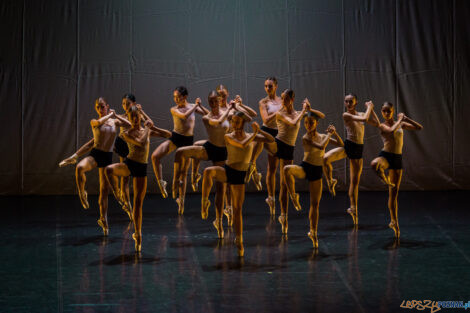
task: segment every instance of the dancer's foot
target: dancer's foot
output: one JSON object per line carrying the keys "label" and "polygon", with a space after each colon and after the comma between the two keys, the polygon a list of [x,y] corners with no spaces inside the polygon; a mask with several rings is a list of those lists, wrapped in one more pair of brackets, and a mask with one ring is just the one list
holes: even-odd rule
{"label": "dancer's foot", "polygon": [[394,231],[395,235],[395,238],[399,239],[400,237],[400,230],[398,224],[393,221],[391,223],[390,221],[389,228],[390,228]]}
{"label": "dancer's foot", "polygon": [[87,200],[87,193],[84,189],[81,193],[79,190],[79,197],[82,205],[84,209],[88,209],[89,208],[89,204]]}
{"label": "dancer's foot", "polygon": [[327,181],[327,183],[328,189],[332,196],[335,196],[336,195],[335,188],[337,183],[337,179],[332,179],[331,182]]}
{"label": "dancer's foot", "polygon": [[206,199],[203,198],[201,201],[201,216],[203,220],[207,219],[210,205],[211,204],[210,200]]}
{"label": "dancer's foot", "polygon": [[347,214],[348,212],[351,216],[353,220],[353,224],[356,225],[358,225],[358,218],[357,209],[355,208],[351,208],[351,207],[347,209]]}
{"label": "dancer's foot", "polygon": [[275,199],[274,197],[268,196],[269,197],[265,199],[265,201],[268,205],[270,210],[270,214],[273,215],[275,215]]}
{"label": "dancer's foot", "polygon": [[301,206],[299,202],[299,195],[300,194],[296,193],[293,195],[292,196],[289,192],[290,197],[295,209],[298,211],[301,211],[302,210]]}
{"label": "dancer's foot", "polygon": [[124,200],[123,193],[119,188],[116,190],[115,191],[113,187],[112,190],[114,196],[117,201],[118,201],[119,205],[123,206],[125,202]]}
{"label": "dancer's foot", "polygon": [[104,236],[108,236],[109,230],[108,225],[106,220],[102,218],[99,218],[101,219],[97,220],[98,225],[102,228]]}
{"label": "dancer's foot", "polygon": [[245,183],[248,183],[250,179],[254,178],[252,177],[253,175],[256,171],[256,165],[252,163],[250,163],[249,168],[248,167],[247,173],[245,177]]}
{"label": "dancer's foot", "polygon": [[130,221],[134,220],[133,219],[132,214],[132,209],[129,202],[125,202],[123,206],[122,205],[122,209],[126,212],[129,217]]}
{"label": "dancer's foot", "polygon": [[312,240],[313,246],[314,249],[318,249],[318,238],[316,232],[315,232],[312,230],[311,229],[308,233],[308,237]]}
{"label": "dancer's foot", "polygon": [[237,237],[236,237],[234,241],[234,242],[236,246],[238,251],[238,255],[241,257],[245,256],[244,255],[244,250],[243,241]]}
{"label": "dancer's foot", "polygon": [[167,182],[163,180],[159,180],[159,181],[158,185],[163,198],[167,198],[168,196],[166,189],[167,183]]}
{"label": "dancer's foot", "polygon": [[141,236],[140,236],[135,233],[134,234],[133,232],[132,237],[135,242],[135,248],[136,252],[141,252],[141,246],[142,240]]}
{"label": "dancer's foot", "polygon": [[282,227],[282,234],[287,234],[288,230],[288,225],[287,216],[281,214],[278,219],[278,220]]}
{"label": "dancer's foot", "polygon": [[219,240],[224,238],[224,231],[223,227],[222,218],[221,218],[213,221],[212,225],[216,228],[218,235]]}
{"label": "dancer's foot", "polygon": [[254,182],[256,187],[258,191],[261,191],[262,189],[262,181],[261,183],[262,174],[257,172],[252,175],[253,182]]}
{"label": "dancer's foot", "polygon": [[386,174],[383,179],[382,177],[382,182],[386,185],[391,188],[394,188],[395,187],[395,183],[394,185],[390,180],[390,179]]}
{"label": "dancer's foot", "polygon": [[192,174],[192,177],[191,182],[192,190],[194,191],[198,191],[198,182],[199,182],[201,178],[201,174],[199,173],[198,172],[194,178]]}
{"label": "dancer's foot", "polygon": [[232,207],[228,206],[224,209],[224,214],[227,218],[227,223],[229,227],[232,227],[233,223],[233,212]]}
{"label": "dancer's foot", "polygon": [[184,213],[184,200],[180,199],[182,198],[178,198],[175,200],[178,206],[178,213],[179,215],[183,215]]}
{"label": "dancer's foot", "polygon": [[64,167],[68,165],[71,165],[77,163],[77,159],[73,157],[68,157],[70,158],[67,158],[63,160],[59,163],[59,167]]}

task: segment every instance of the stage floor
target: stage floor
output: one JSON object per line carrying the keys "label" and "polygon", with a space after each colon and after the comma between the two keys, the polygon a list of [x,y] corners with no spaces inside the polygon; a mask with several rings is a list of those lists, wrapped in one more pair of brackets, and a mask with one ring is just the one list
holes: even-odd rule
{"label": "stage floor", "polygon": [[97,197],[90,197],[90,210],[82,210],[77,196],[21,197],[0,197],[2,212],[0,234],[4,241],[0,247],[1,312],[401,312],[418,311],[400,308],[403,300],[470,301],[470,215],[465,192],[401,192],[399,199],[399,218],[402,238],[398,244],[393,238],[393,231],[387,227],[389,220],[386,192],[360,192],[359,230],[353,230],[351,218],[346,212],[348,202],[346,193],[339,193],[335,199],[325,192],[320,206],[319,237],[319,252],[315,254],[308,236],[308,194],[301,194],[302,212],[296,212],[290,204],[288,240],[282,238],[280,224],[269,216],[264,193],[246,195],[244,210],[244,234],[245,256],[242,260],[238,258],[231,234],[224,221],[226,239],[218,240],[212,224],[214,217],[213,206],[208,220],[200,219],[200,195],[188,195],[184,217],[178,217],[175,201],[149,194],[144,203],[142,256],[134,254],[133,227],[115,201],[110,196],[109,237],[105,239],[96,222],[98,215]]}

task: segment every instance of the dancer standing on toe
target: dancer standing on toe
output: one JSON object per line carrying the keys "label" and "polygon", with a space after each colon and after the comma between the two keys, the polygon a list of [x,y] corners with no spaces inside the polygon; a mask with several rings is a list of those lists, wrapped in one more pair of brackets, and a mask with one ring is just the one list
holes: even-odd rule
{"label": "dancer standing on toe", "polygon": [[149,136],[170,137],[170,132],[162,129],[155,131],[154,126],[151,120],[147,120],[144,127],[141,126],[142,114],[138,107],[134,105],[128,109],[128,118],[132,125],[132,127],[121,134],[123,139],[127,142],[129,153],[124,162],[110,165],[106,167],[106,178],[112,187],[113,193],[118,201],[120,192],[116,176],[125,177],[133,176],[133,198],[133,219],[135,232],[132,236],[135,241],[135,248],[137,252],[141,252],[142,235],[141,231],[142,223],[142,211],[143,201],[145,197],[147,186],[147,167],[150,141]]}
{"label": "dancer standing on toe", "polygon": [[330,142],[338,146],[343,146],[343,141],[337,133],[334,126],[330,125],[327,130],[327,134],[321,134],[317,132],[317,124],[320,116],[310,111],[304,121],[304,125],[307,131],[303,137],[304,157],[301,165],[286,165],[283,169],[288,191],[291,199],[296,210],[300,211],[301,207],[299,201],[299,194],[295,192],[295,178],[302,179],[306,178],[309,182],[310,200],[310,208],[309,212],[310,230],[307,236],[312,240],[314,248],[318,248],[318,243],[317,230],[319,214],[319,205],[322,193],[322,182],[323,158],[326,147]]}
{"label": "dancer standing on toe", "polygon": [[357,208],[358,196],[358,191],[363,165],[363,160],[362,156],[363,152],[364,132],[364,122],[375,123],[369,119],[373,108],[373,103],[369,101],[365,103],[367,108],[366,112],[356,112],[357,98],[354,94],[347,94],[344,99],[346,110],[343,114],[343,119],[347,134],[346,139],[344,143],[344,147],[335,148],[327,152],[324,157],[324,166],[327,184],[330,193],[335,197],[335,187],[337,183],[337,179],[332,178],[333,168],[331,163],[345,158],[349,158],[350,170],[350,182],[348,194],[350,199],[350,207],[346,210],[352,217],[354,225],[358,225],[358,212]]}
{"label": "dancer standing on toe", "polygon": [[95,109],[99,115],[99,119],[93,119],[90,123],[92,128],[94,139],[94,144],[90,154],[79,162],[76,167],[76,180],[79,196],[82,204],[85,209],[89,208],[87,197],[87,193],[85,190],[86,177],[85,173],[96,167],[99,167],[99,173],[100,191],[99,195],[100,217],[98,224],[102,227],[104,235],[108,235],[107,213],[108,205],[108,191],[109,186],[105,178],[104,168],[112,163],[112,152],[117,131],[117,127],[122,127],[129,128],[131,125],[127,120],[123,119],[115,114],[114,110],[110,110],[109,106],[104,98],[101,97],[95,100]]}
{"label": "dancer standing on toe", "polygon": [[[216,91],[212,91],[208,97],[208,102],[211,109],[210,113],[203,117],[203,122],[207,132],[208,138],[203,145],[195,145],[183,147],[176,149],[174,167],[174,175],[173,194],[178,189],[179,196],[177,200],[179,207],[179,214],[183,214],[184,210],[185,191],[182,187],[184,181],[186,181],[187,172],[190,164],[189,159],[195,160],[193,164],[199,164],[200,160],[208,160],[212,161],[213,165],[222,166],[227,158],[227,150],[225,146],[225,135],[229,128],[228,116],[234,109],[236,103],[232,100],[229,110],[221,111],[219,105],[219,97]],[[225,185],[218,182],[216,185],[216,221],[213,223],[222,223],[223,212]],[[193,166],[193,172],[192,177],[198,177],[199,173],[197,173],[198,166]],[[215,226],[222,230],[219,234],[219,238],[223,238],[223,228]],[[196,181],[192,181],[192,185],[197,184],[198,178],[196,178]],[[203,216],[204,220],[208,216]]]}
{"label": "dancer standing on toe", "polygon": [[[245,122],[251,119],[242,112],[236,112],[232,117],[231,124],[233,131],[225,135],[225,139],[228,155],[224,167],[220,166],[215,166],[209,167],[204,170],[202,187],[201,214],[205,218],[208,214],[208,210],[210,206],[210,202],[208,198],[213,184],[213,180],[223,183],[228,183],[231,190],[232,203],[233,207],[233,222],[235,227],[236,241],[239,256],[244,256],[243,238],[242,231],[243,231],[242,208],[244,202],[245,186],[245,178],[251,156],[253,149],[253,141],[259,141],[268,143],[274,142],[274,138],[268,133],[261,130],[256,122],[252,123],[253,133],[245,133],[244,128]],[[220,234],[222,225],[220,219],[219,222],[214,225]]]}
{"label": "dancer standing on toe", "polygon": [[[259,101],[259,107],[260,113],[263,123],[261,129],[276,137],[278,133],[276,118],[276,114],[282,107],[282,101],[281,97],[277,96],[276,92],[278,84],[276,77],[268,77],[264,83],[265,91],[267,96]],[[275,182],[276,176],[275,174],[278,162],[276,157],[268,153],[268,166],[267,170],[266,183],[269,197],[265,200],[268,204],[272,203],[272,207],[274,206]],[[256,186],[257,190],[262,190],[262,185],[261,180],[262,174],[257,172],[256,161],[264,147],[264,143],[256,143],[255,145],[253,154],[251,159],[250,168],[247,176],[247,180],[252,179]],[[272,151],[275,150],[275,142],[267,146],[268,151]],[[270,209],[271,213],[274,214],[274,209]]]}
{"label": "dancer standing on toe", "polygon": [[[204,115],[210,112],[201,105],[200,97],[196,99],[195,104],[191,104],[187,102],[188,92],[185,86],[178,86],[173,93],[173,98],[176,105],[171,108],[171,112],[174,123],[174,128],[172,132],[172,136],[157,147],[152,154],[152,163],[154,172],[157,180],[157,184],[164,198],[168,197],[166,189],[167,182],[163,180],[162,171],[161,159],[175,150],[180,147],[193,145],[193,134],[195,123],[195,112]],[[184,182],[184,188],[186,188],[186,182]]]}
{"label": "dancer standing on toe", "polygon": [[[403,129],[408,130],[420,130],[424,127],[422,125],[401,113],[398,114],[398,120],[394,121],[393,117],[394,109],[393,105],[389,102],[385,102],[382,107],[381,112],[385,121],[381,124],[374,111],[374,118],[379,129],[384,146],[378,157],[371,162],[371,166],[383,182],[388,186],[389,192],[388,206],[390,214],[391,220],[389,227],[394,230],[396,239],[400,237],[400,232],[398,220],[398,207],[397,198],[402,176],[402,159],[403,137]],[[388,175],[383,172],[388,169]]]}

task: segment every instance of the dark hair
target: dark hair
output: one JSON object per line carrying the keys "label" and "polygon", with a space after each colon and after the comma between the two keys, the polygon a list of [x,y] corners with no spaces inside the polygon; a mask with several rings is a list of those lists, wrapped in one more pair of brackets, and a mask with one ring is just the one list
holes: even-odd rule
{"label": "dark hair", "polygon": [[183,97],[188,95],[188,91],[186,87],[184,86],[179,86],[174,89],[179,92]]}
{"label": "dark hair", "polygon": [[210,103],[210,99],[214,97],[218,97],[219,96],[217,92],[217,91],[212,90],[209,94],[208,96],[208,100]]}
{"label": "dark hair", "polygon": [[392,108],[393,108],[393,104],[389,102],[384,102],[383,105],[386,105]]}
{"label": "dark hair", "polygon": [[358,99],[356,95],[352,93],[348,93],[344,96],[352,96],[357,102],[357,98]]}
{"label": "dark hair", "polygon": [[100,99],[101,99],[107,104],[108,104],[105,98],[103,97],[99,97],[97,98],[96,98],[95,102],[95,106],[98,104]]}
{"label": "dark hair", "polygon": [[311,117],[316,118],[314,119],[318,121],[320,118],[321,117],[314,112],[310,111],[304,116],[307,117]]}
{"label": "dark hair", "polygon": [[127,99],[131,101],[132,102],[136,102],[136,100],[135,96],[131,93],[127,93],[123,95],[122,99]]}
{"label": "dark hair", "polygon": [[268,77],[264,80],[269,80],[273,81],[276,86],[278,85],[278,83],[276,77],[272,76]]}
{"label": "dark hair", "polygon": [[290,89],[287,89],[284,91],[287,96],[291,99],[294,99],[295,97],[295,93],[292,89],[288,88]]}
{"label": "dark hair", "polygon": [[243,112],[241,111],[237,111],[232,115],[242,118],[244,122],[248,121],[249,119],[249,117]]}

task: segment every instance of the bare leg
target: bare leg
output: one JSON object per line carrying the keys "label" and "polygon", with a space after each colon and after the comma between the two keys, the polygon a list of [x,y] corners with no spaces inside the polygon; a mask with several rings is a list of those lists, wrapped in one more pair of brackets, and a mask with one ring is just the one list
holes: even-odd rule
{"label": "bare leg", "polygon": [[334,196],[335,196],[335,187],[337,183],[337,179],[333,179],[332,175],[333,171],[333,168],[331,163],[342,159],[346,158],[346,154],[345,151],[343,147],[339,147],[329,151],[325,154],[323,159],[324,163],[324,170],[328,188],[330,193]]}
{"label": "bare leg", "polygon": [[[224,201],[226,190],[226,183],[216,181],[215,185],[216,189],[215,200],[215,204],[216,218],[213,222],[213,224],[217,231],[219,240],[224,238],[224,232],[222,220],[224,215]],[[218,162],[213,165],[217,166],[223,166],[223,162]]]}
{"label": "bare leg", "polygon": [[236,247],[237,245],[238,255],[240,256],[244,256],[243,237],[243,226],[242,211],[242,207],[244,202],[245,194],[245,184],[239,185],[230,185],[231,190],[232,194],[233,214],[235,233],[236,237],[235,242]]}
{"label": "bare leg", "polygon": [[126,212],[132,221],[132,214],[128,205],[125,203],[126,199],[120,199],[121,193],[119,189],[119,184],[116,176],[123,177],[130,177],[130,171],[125,163],[115,163],[110,165],[105,168],[105,174],[107,181],[110,186],[117,201],[122,205],[122,209]]}
{"label": "bare leg", "polygon": [[348,194],[350,199],[350,206],[347,211],[351,216],[353,220],[353,225],[358,225],[358,211],[357,207],[358,197],[358,190],[363,167],[363,158],[359,159],[350,159],[350,182]]}
{"label": "bare leg", "polygon": [[301,206],[299,202],[299,194],[295,192],[295,178],[302,179],[306,178],[306,174],[304,170],[301,166],[295,165],[286,165],[283,170],[284,171],[284,175],[286,179],[286,186],[290,197],[296,210],[299,211],[301,210]]}
{"label": "bare leg", "polygon": [[[191,158],[191,165],[192,169],[191,174],[191,184],[193,191],[197,191],[198,189],[198,184],[199,180],[203,177],[199,173],[200,159],[195,158]],[[203,146],[207,140],[199,140],[194,143],[194,146]]]}
{"label": "bare leg", "polygon": [[233,221],[232,199],[231,196],[231,189],[227,187],[226,189],[225,204],[224,214],[227,218],[227,223],[229,227],[232,227]]}
{"label": "bare leg", "polygon": [[201,215],[203,219],[207,219],[208,215],[208,210],[210,206],[210,202],[208,199],[213,183],[213,180],[224,183],[226,182],[226,178],[225,169],[220,166],[212,166],[205,169],[203,175],[202,190],[201,211]]}
{"label": "bare leg", "polygon": [[394,187],[394,184],[390,181],[389,177],[383,172],[389,167],[388,161],[385,158],[381,157],[377,157],[371,162],[371,166],[372,168],[384,184],[388,185],[390,187]]}
{"label": "bare leg", "polygon": [[319,214],[319,205],[322,193],[322,181],[323,180],[319,179],[314,181],[309,182],[310,196],[310,209],[309,213],[310,229],[308,236],[312,241],[314,249],[318,248],[318,239],[317,234]]}
{"label": "bare leg", "polygon": [[183,170],[179,180],[178,188],[179,196],[177,200],[178,206],[178,214],[181,215],[184,213],[184,206],[185,196],[187,184],[187,172],[190,164],[191,163],[187,162],[183,165]]}
{"label": "bare leg", "polygon": [[276,157],[269,154],[268,155],[268,166],[266,178],[266,182],[268,193],[268,198],[265,200],[268,205],[270,210],[270,213],[273,217],[275,214],[275,195],[276,175],[277,167],[279,163],[279,159]]}
{"label": "bare leg", "polygon": [[[287,234],[288,228],[288,204],[287,187],[286,180],[284,175],[284,171],[280,171],[280,187],[279,198],[281,209],[281,214],[278,219],[282,226],[282,232],[283,234]],[[280,168],[282,169],[287,165],[291,165],[293,162],[293,160],[285,160],[281,159],[280,162]]]}
{"label": "bare leg", "polygon": [[98,221],[98,223],[102,228],[104,236],[108,236],[109,229],[107,219],[108,201],[108,197],[109,185],[106,179],[105,172],[105,168],[99,168],[99,178],[100,190],[99,197],[100,217]]}
{"label": "bare leg", "polygon": [[143,203],[145,196],[147,188],[147,177],[134,177],[133,181],[134,191],[134,209],[133,213],[134,227],[135,231],[132,236],[135,241],[135,248],[136,252],[141,252],[142,234],[142,211]]}
{"label": "bare leg", "polygon": [[256,186],[257,190],[261,190],[262,188],[261,179],[261,175],[257,170],[256,161],[263,149],[264,145],[262,142],[256,142],[253,151],[250,162],[250,166],[247,173],[246,180],[244,181],[248,182],[252,178]]}
{"label": "bare leg", "polygon": [[161,159],[177,148],[170,140],[166,140],[158,146],[151,156],[153,169],[157,180],[157,184],[162,194],[162,197],[165,198],[168,196],[166,189],[167,182],[163,180],[162,173]]}
{"label": "bare leg", "polygon": [[87,199],[87,194],[85,190],[86,177],[85,173],[89,171],[97,166],[97,164],[93,157],[89,156],[83,159],[77,164],[76,169],[76,181],[78,192],[79,197],[83,207],[88,210],[89,206]]}
{"label": "bare leg", "polygon": [[401,183],[402,175],[403,170],[399,170],[389,169],[389,174],[390,180],[394,185],[394,187],[389,186],[389,196],[388,205],[390,213],[391,218],[391,222],[388,226],[393,229],[395,233],[395,237],[398,238],[400,237],[400,232],[398,220],[398,203],[397,203],[399,188]]}

